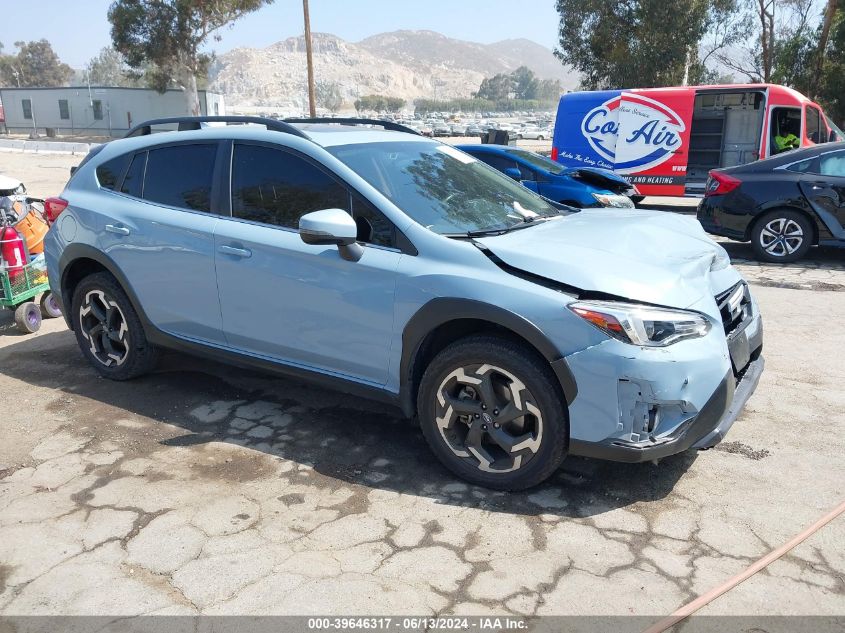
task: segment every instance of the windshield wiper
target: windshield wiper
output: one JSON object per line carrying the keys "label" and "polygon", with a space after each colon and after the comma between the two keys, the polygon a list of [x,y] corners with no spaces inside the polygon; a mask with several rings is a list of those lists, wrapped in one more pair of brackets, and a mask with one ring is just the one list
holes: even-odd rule
{"label": "windshield wiper", "polygon": [[528,216],[518,223],[504,228],[497,228],[485,229],[474,231],[470,231],[465,234],[468,237],[478,237],[494,235],[501,235],[509,232],[526,228],[537,224],[541,224],[558,215],[540,215]]}

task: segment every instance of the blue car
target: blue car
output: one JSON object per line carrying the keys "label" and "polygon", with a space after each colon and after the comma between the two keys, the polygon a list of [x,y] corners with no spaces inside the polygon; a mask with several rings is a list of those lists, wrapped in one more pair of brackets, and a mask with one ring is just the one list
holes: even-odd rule
{"label": "blue car", "polygon": [[[757,385],[763,368],[761,316],[750,290],[721,247],[708,238],[696,220],[674,214],[627,209],[576,210],[540,196],[465,153],[393,123],[340,119],[285,122],[245,117],[180,118],[179,130],[149,135],[152,123],[142,124],[136,136],[104,144],[77,169],[60,197],[45,201],[45,212],[54,222],[44,242],[50,285],[87,361],[105,378],[124,381],[153,370],[160,348],[173,348],[317,381],[323,385],[393,403],[417,422],[434,453],[450,470],[474,484],[505,490],[525,489],[549,477],[568,454],[635,462],[655,460],[687,449],[712,447],[722,439]],[[203,121],[222,121],[258,124],[201,128]]]}
{"label": "blue car", "polygon": [[459,149],[475,157],[521,183],[528,188],[551,200],[578,208],[603,207],[631,208],[635,205],[631,198],[639,196],[636,188],[623,178],[608,170],[589,167],[568,168],[542,155],[512,146],[489,144],[475,145],[457,145]]}

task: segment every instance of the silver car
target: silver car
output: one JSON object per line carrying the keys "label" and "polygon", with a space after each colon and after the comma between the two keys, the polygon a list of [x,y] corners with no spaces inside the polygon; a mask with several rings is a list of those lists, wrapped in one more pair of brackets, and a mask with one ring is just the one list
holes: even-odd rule
{"label": "silver car", "polygon": [[138,136],[108,143],[84,161],[60,196],[46,201],[47,214],[55,220],[45,240],[50,285],[87,361],[105,378],[124,381],[154,369],[159,349],[169,347],[314,380],[327,386],[393,403],[408,417],[416,418],[431,449],[448,469],[474,484],[513,491],[535,485],[552,475],[568,454],[633,462],[658,459],[691,448],[710,448],[723,438],[756,386],[762,370],[762,321],[750,291],[722,248],[708,238],[693,218],[627,209],[578,210],[548,201],[470,155],[389,122],[382,129],[338,123],[257,121],[267,126],[197,127],[200,120],[243,122],[246,117],[180,119],[180,131],[149,135],[152,124],[139,126]]}

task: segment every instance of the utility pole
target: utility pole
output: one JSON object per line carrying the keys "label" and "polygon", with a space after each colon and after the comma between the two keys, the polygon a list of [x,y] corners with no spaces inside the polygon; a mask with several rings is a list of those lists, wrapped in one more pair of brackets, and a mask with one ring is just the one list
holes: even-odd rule
{"label": "utility pole", "polygon": [[309,8],[308,0],[303,0],[304,21],[307,64],[309,111],[312,118],[316,118],[316,105],[315,86],[313,62],[311,34]]}

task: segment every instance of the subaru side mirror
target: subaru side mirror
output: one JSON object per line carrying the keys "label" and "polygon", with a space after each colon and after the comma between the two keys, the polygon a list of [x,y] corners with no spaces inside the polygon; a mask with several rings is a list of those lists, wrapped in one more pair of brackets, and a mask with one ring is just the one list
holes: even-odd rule
{"label": "subaru side mirror", "polygon": [[517,181],[522,181],[522,176],[520,170],[517,168],[507,168],[504,170],[504,174]]}
{"label": "subaru side mirror", "polygon": [[300,237],[304,243],[311,245],[337,245],[341,256],[350,261],[358,261],[363,254],[363,248],[357,242],[357,225],[349,213],[341,209],[334,208],[316,211],[303,215],[299,221],[299,227]]}

